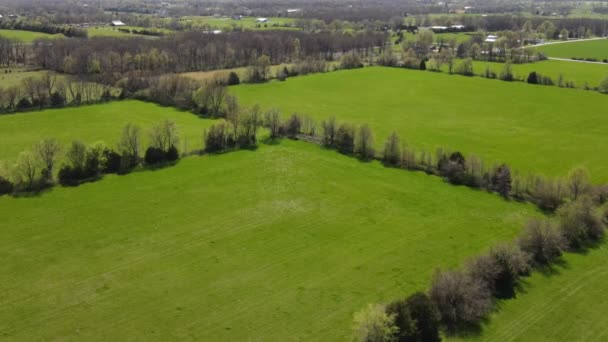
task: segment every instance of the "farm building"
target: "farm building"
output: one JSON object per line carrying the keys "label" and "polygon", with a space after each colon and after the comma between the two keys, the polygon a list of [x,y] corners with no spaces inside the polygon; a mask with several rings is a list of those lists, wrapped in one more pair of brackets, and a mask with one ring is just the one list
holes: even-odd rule
{"label": "farm building", "polygon": [[111,26],[126,26],[122,21],[118,20],[115,20],[111,21]]}
{"label": "farm building", "polygon": [[488,35],[485,40],[485,42],[487,42],[491,43],[496,42],[496,41],[498,37],[495,35]]}

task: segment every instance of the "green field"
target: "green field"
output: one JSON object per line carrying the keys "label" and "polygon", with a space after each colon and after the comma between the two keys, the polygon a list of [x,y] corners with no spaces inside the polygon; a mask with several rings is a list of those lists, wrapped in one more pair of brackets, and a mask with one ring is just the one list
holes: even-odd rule
{"label": "green field", "polygon": [[383,167],[378,162],[364,163],[305,142],[282,141],[279,145],[263,145],[256,151],[242,151],[216,156],[192,157],[181,160],[177,166],[155,171],[142,171],[123,176],[107,176],[101,181],[74,188],[56,188],[39,196],[26,198],[0,197],[0,308],[0,336],[9,340],[149,340],[270,341],[303,340],[349,341],[353,313],[370,302],[383,302],[426,288],[435,267],[458,267],[466,256],[477,254],[494,243],[515,237],[524,219],[538,213],[529,205],[506,201],[494,194],[448,185],[437,177]]}
{"label": "green field", "polygon": [[483,326],[482,335],[461,339],[465,341],[543,341],[606,341],[608,337],[608,318],[605,313],[608,309],[608,295],[605,290],[608,283],[608,246],[604,245],[601,249],[591,251],[587,254],[569,254],[565,257],[566,266],[556,268],[558,274],[548,275],[537,273],[525,280],[523,290],[518,294],[516,299],[502,302],[498,313],[492,315],[488,323]]}
{"label": "green field", "polygon": [[228,31],[238,28],[253,30],[276,29],[295,29],[297,28],[292,26],[296,21],[292,18],[281,18],[269,17],[269,23],[256,23],[257,17],[245,17],[239,20],[234,20],[231,18],[222,18],[199,16],[182,17],[180,20],[183,23],[190,25],[192,29],[206,29],[204,28],[218,29]]}
{"label": "green field", "polygon": [[166,35],[172,33],[173,31],[168,29],[162,28],[147,28],[131,26],[114,27],[110,26],[101,26],[97,27],[92,27],[87,29],[88,37],[139,37],[143,37],[154,38],[157,36],[148,35],[144,35],[119,31],[119,28],[123,29],[136,30],[147,30],[152,31],[161,32]]}
{"label": "green field", "polygon": [[7,88],[14,85],[18,85],[26,78],[32,77],[36,78],[40,78],[44,75],[46,71],[33,71],[22,68],[0,68],[0,88]]}
{"label": "green field", "polygon": [[379,148],[394,129],[409,144],[433,152],[438,147],[444,147],[478,155],[489,164],[498,161],[508,162],[515,170],[563,176],[576,165],[587,165],[596,181],[608,181],[608,168],[604,156],[608,148],[605,132],[608,121],[603,109],[608,108],[608,96],[589,91],[530,85],[519,82],[509,82],[392,68],[372,67],[357,70],[343,71],[292,78],[284,82],[272,82],[261,85],[241,85],[230,89],[244,105],[258,103],[265,108],[276,107],[286,115],[295,112],[307,114],[320,121],[332,116],[357,124],[368,123],[376,135]]}
{"label": "green field", "polygon": [[[516,78],[526,80],[530,72],[535,71],[545,76],[550,76],[557,85],[559,74],[563,75],[564,81],[574,81],[576,87],[583,88],[585,83],[591,87],[597,87],[604,78],[608,77],[608,64],[598,64],[574,62],[555,60],[545,60],[540,62],[520,64],[513,64],[512,69]],[[474,72],[478,75],[483,75],[488,65],[498,76],[503,69],[504,64],[492,62],[474,61]],[[442,66],[442,69],[447,73],[447,66]]]}
{"label": "green field", "polygon": [[[190,113],[138,101],[122,101],[105,104],[38,111],[0,116],[0,131],[2,135],[3,143],[0,152],[0,161],[13,162],[21,151],[31,149],[32,145],[44,138],[51,137],[58,138],[65,146],[73,140],[81,140],[87,143],[93,143],[101,140],[113,147],[118,140],[122,129],[127,122],[136,123],[142,126],[144,143],[147,144],[147,129],[161,120],[168,119],[175,121],[181,133],[181,142],[180,150],[183,150],[183,142],[187,143],[188,150],[200,149],[202,145],[202,135],[203,129],[211,125],[213,121],[200,119]],[[13,134],[7,134],[3,132],[13,132]]]}
{"label": "green field", "polygon": [[600,40],[596,40],[573,42],[554,44],[536,47],[537,51],[542,52],[549,57],[566,58],[594,58],[599,60],[608,59],[608,39],[602,39]]}
{"label": "green field", "polygon": [[11,39],[16,39],[21,41],[25,43],[31,43],[37,39],[46,38],[56,38],[65,37],[61,34],[53,34],[55,35],[40,32],[26,31],[22,30],[18,30],[0,29],[0,37],[3,37]]}

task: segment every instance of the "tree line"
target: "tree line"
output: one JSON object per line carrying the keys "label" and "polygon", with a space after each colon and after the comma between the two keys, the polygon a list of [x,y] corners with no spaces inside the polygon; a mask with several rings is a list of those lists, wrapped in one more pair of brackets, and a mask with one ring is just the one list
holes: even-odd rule
{"label": "tree line", "polygon": [[39,42],[33,45],[31,62],[42,68],[75,75],[98,75],[101,82],[111,84],[130,74],[149,75],[232,68],[250,65],[262,55],[268,56],[271,64],[279,64],[308,58],[332,60],[335,54],[354,50],[371,52],[375,46],[382,45],[386,38],[384,33],[363,32],[352,35],[337,33],[308,33],[293,31],[264,31],[262,32],[235,32],[228,34],[202,34],[198,32],[187,32],[152,40],[140,38],[121,39],[108,37],[99,37],[86,40],[72,39],[64,39],[50,42]]}
{"label": "tree line", "polygon": [[21,30],[45,33],[52,34],[61,34],[67,37],[74,37],[87,38],[87,31],[81,28],[63,25],[58,25],[33,21],[21,20],[11,21],[7,20],[5,21],[0,21],[0,29],[4,29]]}
{"label": "tree line", "polygon": [[[140,126],[130,123],[124,126],[114,148],[101,141],[88,145],[80,141],[74,141],[68,146],[62,146],[57,139],[45,138],[33,146],[30,150],[20,153],[14,165],[0,164],[0,194],[19,194],[25,192],[36,192],[60,184],[66,186],[72,186],[101,179],[104,174],[126,174],[139,167],[155,167],[159,165],[169,165],[181,158],[178,149],[180,139],[179,130],[173,121],[165,120],[154,124],[148,132],[149,144],[146,149],[142,151],[143,139],[143,133]],[[57,170],[58,162],[64,159],[61,167]]]}
{"label": "tree line", "polygon": [[0,114],[32,110],[32,109],[57,108],[67,106],[75,106],[109,101],[117,97],[111,93],[111,88],[101,84],[84,80],[80,80],[70,77],[62,77],[52,72],[45,72],[40,77],[30,76],[25,78],[18,83],[5,87],[0,87]]}
{"label": "tree line", "polygon": [[464,267],[458,270],[436,270],[427,292],[417,292],[404,299],[397,299],[385,305],[371,305],[355,314],[355,336],[358,341],[441,341],[440,332],[444,331],[450,335],[465,333],[478,327],[497,307],[497,301],[514,297],[523,277],[530,275],[533,270],[550,268],[559,263],[564,252],[579,252],[596,246],[603,240],[608,220],[608,211],[600,212],[600,205],[607,199],[589,195],[582,195],[570,202],[563,204],[557,211],[554,219],[532,219],[527,222],[518,238],[511,242],[498,244],[485,253],[467,260]]}

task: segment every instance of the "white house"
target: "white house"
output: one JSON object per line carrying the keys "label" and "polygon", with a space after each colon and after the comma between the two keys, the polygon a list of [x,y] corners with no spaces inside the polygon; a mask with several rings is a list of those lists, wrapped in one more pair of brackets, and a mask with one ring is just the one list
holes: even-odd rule
{"label": "white house", "polygon": [[260,17],[262,18],[257,18],[256,21],[258,23],[265,23],[269,22],[269,19],[267,18]]}
{"label": "white house", "polygon": [[465,28],[465,26],[463,25],[452,25],[451,28],[461,30]]}
{"label": "white house", "polygon": [[301,9],[287,9],[287,13],[290,14],[297,13],[301,11]]}
{"label": "white house", "polygon": [[488,35],[485,40],[485,42],[487,42],[491,43],[496,42],[496,40],[499,38],[495,35]]}
{"label": "white house", "polygon": [[122,21],[118,20],[115,20],[111,21],[111,26],[126,26]]}
{"label": "white house", "polygon": [[445,30],[448,28],[445,26],[431,26],[431,29],[433,30],[442,31],[440,30]]}

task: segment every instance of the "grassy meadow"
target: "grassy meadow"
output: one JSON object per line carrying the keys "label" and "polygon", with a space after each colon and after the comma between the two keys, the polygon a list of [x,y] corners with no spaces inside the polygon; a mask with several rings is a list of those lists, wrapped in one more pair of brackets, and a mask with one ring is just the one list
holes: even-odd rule
{"label": "grassy meadow", "polygon": [[536,47],[537,51],[542,52],[549,57],[564,58],[594,58],[599,60],[608,59],[608,39],[602,39],[598,40],[594,40],[573,42],[554,44],[547,45]]}
{"label": "grassy meadow", "polygon": [[227,17],[220,18],[203,16],[189,16],[180,18],[180,20],[191,24],[192,28],[197,29],[209,28],[214,29],[218,29],[228,31],[238,28],[249,30],[282,29],[298,29],[292,26],[295,22],[295,19],[289,18],[269,17],[269,22],[265,23],[257,23],[256,21],[257,17],[244,17],[239,20],[235,20]]}
{"label": "grassy meadow", "polygon": [[[545,76],[551,77],[556,84],[560,74],[563,76],[564,81],[574,81],[576,87],[581,88],[586,84],[590,87],[597,87],[604,78],[608,77],[608,64],[598,64],[574,62],[557,60],[545,60],[533,63],[512,64],[512,70],[516,78],[526,80],[530,72],[535,71]],[[487,66],[498,75],[503,71],[504,63],[473,61],[475,75],[484,75]],[[448,67],[444,65],[442,68],[447,73]]]}
{"label": "grassy meadow", "polygon": [[43,77],[46,71],[35,71],[18,67],[16,68],[0,68],[0,88],[7,88],[14,85],[20,85],[23,80],[30,77],[39,78]]}
{"label": "grassy meadow", "polygon": [[6,38],[19,40],[25,43],[31,43],[37,39],[46,38],[56,38],[65,37],[61,34],[51,34],[39,32],[28,31],[22,30],[0,29],[0,37],[4,37]]}
{"label": "grassy meadow", "polygon": [[284,82],[272,82],[260,85],[241,85],[231,88],[231,93],[237,96],[243,105],[260,104],[264,109],[276,107],[286,116],[293,112],[310,115],[319,122],[333,116],[339,120],[360,124],[368,123],[375,134],[377,147],[381,148],[387,136],[394,130],[411,146],[433,152],[438,146],[462,151],[466,154],[475,153],[488,163],[497,161],[508,162],[511,167],[521,172],[536,172],[554,176],[564,176],[573,166],[584,165],[588,167],[595,181],[608,181],[608,169],[604,155],[608,148],[604,130],[608,123],[604,108],[608,108],[608,96],[594,92],[484,79],[392,68],[371,67],[362,69],[343,71],[292,78]]}
{"label": "grassy meadow", "polygon": [[0,151],[0,161],[14,162],[21,151],[31,149],[32,145],[44,138],[53,137],[58,139],[65,147],[74,140],[80,140],[86,143],[93,143],[97,141],[103,141],[112,147],[118,142],[123,126],[130,122],[138,124],[142,129],[144,144],[147,144],[147,130],[153,125],[165,119],[171,119],[176,123],[180,131],[181,143],[179,147],[183,152],[185,142],[188,150],[200,149],[202,145],[202,134],[204,129],[212,124],[212,120],[200,119],[191,113],[143,102],[132,100],[103,104],[28,112],[0,116],[0,132],[2,132],[3,145]]}
{"label": "grassy meadow", "polygon": [[155,36],[149,35],[145,35],[133,33],[129,33],[121,31],[118,29],[139,30],[146,30],[158,32],[161,32],[166,35],[173,33],[173,31],[165,28],[147,28],[132,26],[113,27],[111,26],[99,26],[95,27],[87,28],[88,37],[116,37],[120,38],[133,37],[140,37],[155,38]]}
{"label": "grassy meadow", "polygon": [[455,338],[447,341],[522,341],[552,341],[605,341],[608,337],[608,317],[604,314],[608,309],[608,296],[605,290],[608,283],[608,246],[604,245],[600,249],[592,250],[587,254],[566,254],[564,266],[556,266],[553,272],[544,273],[536,273],[524,280],[523,288],[518,294],[516,299],[504,301],[500,305],[500,310],[491,316],[488,322],[483,325],[482,332],[479,336],[470,336],[461,339]]}
{"label": "grassy meadow", "polygon": [[425,288],[436,267],[454,267],[498,241],[510,240],[520,231],[522,221],[537,213],[531,206],[505,200],[494,194],[446,184],[437,177],[385,167],[376,162],[364,163],[312,144],[284,140],[278,145],[261,145],[258,150],[185,158],[175,166],[154,171],[142,171],[123,176],[106,176],[103,180],[73,188],[58,187],[36,197],[0,197],[0,257],[0,337],[11,340],[225,340],[279,341],[292,340],[350,341],[353,313],[369,303],[387,301]]}

